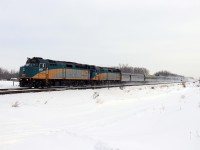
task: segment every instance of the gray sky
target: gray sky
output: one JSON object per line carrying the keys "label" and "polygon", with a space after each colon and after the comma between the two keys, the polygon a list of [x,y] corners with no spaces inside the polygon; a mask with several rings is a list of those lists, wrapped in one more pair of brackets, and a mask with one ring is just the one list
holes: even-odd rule
{"label": "gray sky", "polygon": [[32,1],[26,0],[0,0],[0,67],[19,70],[17,69],[25,63],[27,57],[32,57],[36,56],[50,59],[70,61],[105,66],[117,66],[119,63],[124,64],[128,64],[135,67],[145,67],[153,73],[164,69],[175,73],[187,76],[200,77],[200,1],[198,0],[119,0],[36,0]]}

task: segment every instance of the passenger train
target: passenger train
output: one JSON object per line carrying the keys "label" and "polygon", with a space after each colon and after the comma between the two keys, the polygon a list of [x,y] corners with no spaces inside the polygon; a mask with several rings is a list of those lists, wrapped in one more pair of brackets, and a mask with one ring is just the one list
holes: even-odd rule
{"label": "passenger train", "polygon": [[128,82],[156,82],[160,81],[169,82],[180,82],[182,79],[179,77],[174,77],[152,76],[147,76],[140,74],[123,73],[120,69],[113,68],[107,67],[103,67],[92,65],[82,64],[73,62],[61,61],[57,61],[48,59],[44,59],[39,57],[34,57],[32,58],[28,58],[24,66],[20,67],[19,76],[20,87],[33,87],[35,88],[55,86],[76,86],[93,85],[112,84],[116,84]]}

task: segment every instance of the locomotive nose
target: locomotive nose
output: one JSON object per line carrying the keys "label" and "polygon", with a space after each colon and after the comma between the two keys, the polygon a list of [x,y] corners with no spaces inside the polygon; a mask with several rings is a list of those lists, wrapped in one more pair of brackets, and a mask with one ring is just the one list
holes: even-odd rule
{"label": "locomotive nose", "polygon": [[26,77],[26,71],[25,66],[21,66],[23,67],[20,67],[19,76],[20,77]]}
{"label": "locomotive nose", "polygon": [[24,78],[31,78],[38,73],[38,69],[39,71],[38,67],[26,66],[22,66],[21,68],[20,66],[19,77]]}
{"label": "locomotive nose", "polygon": [[25,67],[23,67],[22,72],[22,77],[26,77],[26,72],[24,71],[26,71]]}

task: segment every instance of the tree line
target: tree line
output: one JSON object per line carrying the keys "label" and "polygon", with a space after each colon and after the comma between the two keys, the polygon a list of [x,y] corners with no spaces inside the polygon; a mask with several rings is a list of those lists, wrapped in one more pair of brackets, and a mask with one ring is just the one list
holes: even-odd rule
{"label": "tree line", "polygon": [[159,71],[154,74],[156,76],[178,76],[183,77],[183,76],[176,74],[170,72],[165,70],[161,70],[163,71]]}
{"label": "tree line", "polygon": [[18,72],[17,72],[14,70],[9,71],[5,69],[0,67],[0,80],[10,80],[12,78],[18,78]]}
{"label": "tree line", "polygon": [[134,67],[130,66],[127,64],[119,64],[119,67],[116,68],[120,69],[123,73],[127,73],[138,74],[149,75],[149,70],[145,68],[141,67]]}
{"label": "tree line", "polygon": [[[150,75],[149,70],[147,68],[139,67],[134,67],[130,66],[127,64],[119,64],[119,67],[116,68],[120,69],[123,73],[125,73],[140,74],[148,76],[146,75]],[[171,71],[162,70],[160,71],[159,71],[153,74],[155,76],[176,76],[183,77],[183,76],[176,74],[169,72]]]}

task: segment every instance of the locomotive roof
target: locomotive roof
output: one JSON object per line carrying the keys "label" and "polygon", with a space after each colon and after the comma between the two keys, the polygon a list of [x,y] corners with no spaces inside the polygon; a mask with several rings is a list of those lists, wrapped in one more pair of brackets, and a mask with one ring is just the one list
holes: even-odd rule
{"label": "locomotive roof", "polygon": [[[78,63],[74,62],[64,61],[60,61],[48,59],[44,59],[41,57],[33,57],[32,59],[38,60],[39,61],[43,60],[44,61],[48,61],[50,63],[57,64],[55,63],[69,64],[77,65],[82,66],[86,66],[98,68],[108,70],[106,69],[111,70],[109,69],[120,71],[119,69],[108,67],[102,67],[93,65],[83,64]],[[29,57],[28,59],[30,59]]]}
{"label": "locomotive roof", "polygon": [[46,59],[51,63],[57,63],[70,64],[78,64],[74,62],[61,61],[57,61]]}

